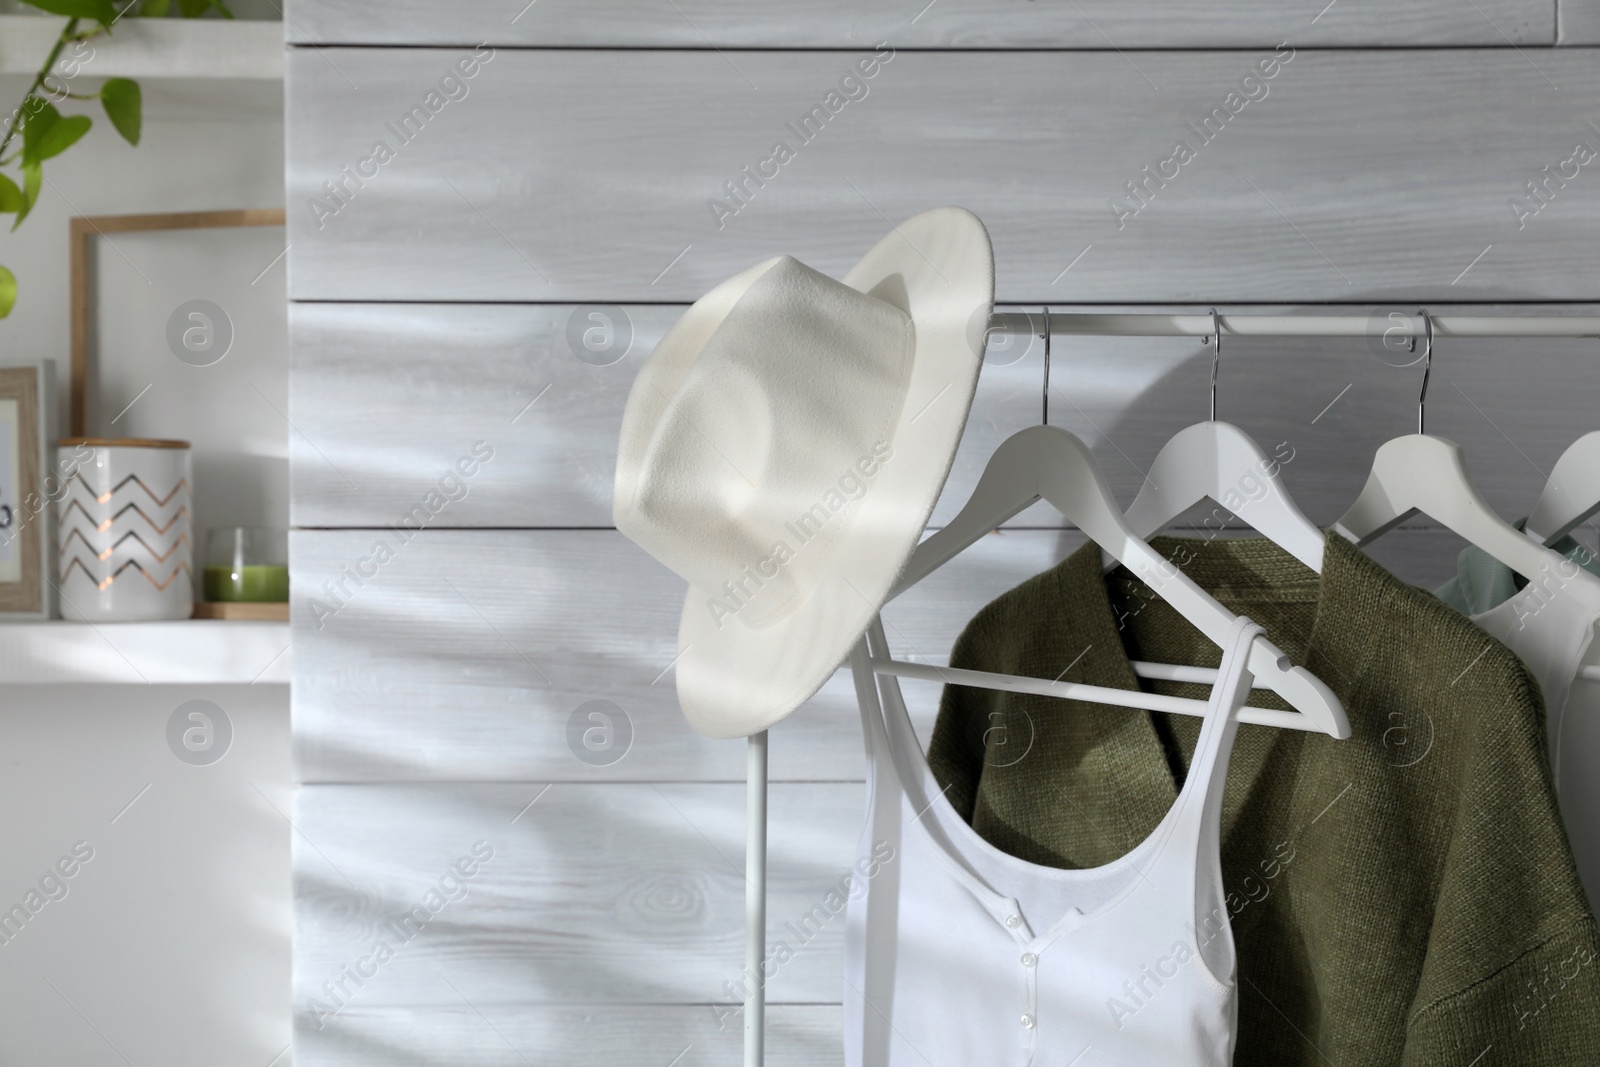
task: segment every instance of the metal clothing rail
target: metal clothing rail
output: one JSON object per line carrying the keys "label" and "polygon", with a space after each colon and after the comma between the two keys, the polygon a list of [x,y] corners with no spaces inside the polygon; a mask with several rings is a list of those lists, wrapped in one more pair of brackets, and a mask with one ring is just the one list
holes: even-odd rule
{"label": "metal clothing rail", "polygon": [[[1312,337],[1382,337],[1406,324],[1408,328],[1399,335],[1409,342],[1425,335],[1430,324],[1432,337],[1579,338],[1600,337],[1600,316],[1525,315],[1521,316],[1445,315],[1364,314],[1240,315],[1123,313],[1109,314],[1054,312],[1042,304],[1040,313],[1000,311],[990,315],[988,334],[1067,336]],[[765,731],[748,737],[746,886],[746,991],[744,1027],[744,1067],[763,1067],[764,1053],[766,883],[768,737]],[[952,671],[896,661],[874,663],[875,672],[946,680]],[[1600,667],[1585,667],[1582,676],[1600,682]],[[1036,691],[1024,681],[1004,686],[1017,691]],[[1053,683],[1039,683],[1053,695],[1066,695],[1051,688]]]}
{"label": "metal clothing rail", "polygon": [[[990,316],[989,332],[1023,336],[1038,333],[1042,322],[1047,321],[1051,335],[1140,336],[1176,336],[1211,337],[1217,332],[1212,314],[1150,314],[1146,313],[1084,314],[1049,311],[1047,317],[1027,312],[1001,311]],[[1386,316],[1365,314],[1323,314],[1289,315],[1242,314],[1217,316],[1223,335],[1243,337],[1369,337],[1384,334]],[[1434,337],[1600,337],[1600,316],[1511,316],[1441,315],[1432,317]],[[1424,317],[1420,314],[1399,316],[1415,326],[1409,337],[1422,337]]]}

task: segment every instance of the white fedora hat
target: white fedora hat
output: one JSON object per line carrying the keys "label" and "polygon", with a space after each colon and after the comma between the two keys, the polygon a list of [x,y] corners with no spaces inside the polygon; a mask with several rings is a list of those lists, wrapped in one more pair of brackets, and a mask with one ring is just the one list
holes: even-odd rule
{"label": "white fedora hat", "polygon": [[615,526],[690,583],[679,627],[676,673],[680,705],[693,727],[714,738],[742,737],[770,727],[812,696],[840,664],[884,601],[924,530],[963,432],[982,360],[994,288],[992,247],[981,221],[964,209],[943,206],[901,223],[838,282],[784,255],[728,279],[692,306],[658,344],[631,388],[622,423],[613,506]]}

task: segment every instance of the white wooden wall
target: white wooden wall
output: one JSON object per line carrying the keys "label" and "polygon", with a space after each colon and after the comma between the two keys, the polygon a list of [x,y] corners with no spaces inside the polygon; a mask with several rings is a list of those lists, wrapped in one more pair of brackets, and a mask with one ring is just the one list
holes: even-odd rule
{"label": "white wooden wall", "polygon": [[[741,1029],[724,987],[741,969],[743,745],[702,739],[680,721],[669,671],[683,584],[608,526],[618,417],[634,372],[686,303],[737,270],[781,250],[838,274],[898,219],[943,202],[969,206],[991,227],[1002,303],[1028,308],[1299,310],[1598,311],[1600,163],[1584,168],[1521,226],[1508,201],[1584,142],[1600,148],[1600,64],[1600,16],[1587,5],[1526,0],[1081,4],[644,0],[588,5],[552,0],[299,0],[288,5],[288,170],[297,811],[295,985],[298,1064],[737,1064]],[[1328,524],[1355,495],[1376,445],[1413,427],[1420,367],[1390,367],[1363,341],[1255,341],[1225,345],[1218,408],[1266,443],[1294,447],[1284,477],[1311,518]],[[1436,349],[1428,428],[1461,442],[1491,503],[1521,515],[1562,447],[1595,425],[1600,368],[1596,341],[1444,341]],[[860,731],[843,676],[772,733],[771,939],[818,901],[849,863],[863,804]],[[1078,339],[1054,344],[1050,417],[1089,440],[1125,501],[1165,438],[1206,414],[1210,351],[1188,339]],[[890,608],[898,652],[938,663],[973,610],[1081,543],[1036,507]],[[837,1063],[842,919],[805,947],[770,984],[769,1063]],[[936,525],[960,506],[994,445],[1039,417],[1042,349],[1024,344],[992,354]],[[719,226],[706,202],[759,158],[858,61],[885,40],[894,56],[788,165]],[[1109,203],[1272,54],[1294,49],[1266,87],[1121,227]],[[360,987],[346,976],[337,1013],[327,991],[479,841],[494,854]],[[1417,526],[1383,539],[1373,555],[1409,579],[1433,585],[1453,570],[1456,541]],[[577,758],[567,738],[575,708],[610,700],[630,724],[628,754],[605,767]],[[632,336],[615,361],[578,359],[567,336],[598,307]],[[478,64],[404,144],[390,127],[471,55]],[[394,154],[359,185],[345,176],[381,139]],[[911,683],[920,729],[930,727],[937,688]],[[441,482],[475,448],[493,455],[458,481]]]}

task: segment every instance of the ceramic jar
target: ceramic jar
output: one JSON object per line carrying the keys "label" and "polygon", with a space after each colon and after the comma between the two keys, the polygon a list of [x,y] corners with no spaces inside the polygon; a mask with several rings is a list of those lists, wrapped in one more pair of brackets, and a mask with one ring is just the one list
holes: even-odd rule
{"label": "ceramic jar", "polygon": [[60,615],[67,620],[98,622],[187,619],[193,613],[190,448],[188,442],[144,439],[71,438],[60,441],[61,448],[73,447],[81,457],[56,505]]}

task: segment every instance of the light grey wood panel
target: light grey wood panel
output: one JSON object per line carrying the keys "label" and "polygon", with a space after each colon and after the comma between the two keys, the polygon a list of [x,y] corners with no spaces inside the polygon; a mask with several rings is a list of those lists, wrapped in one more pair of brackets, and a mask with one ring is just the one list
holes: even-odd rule
{"label": "light grey wood panel", "polygon": [[636,0],[595,5],[468,1],[447,6],[422,0],[289,0],[285,12],[290,43],[475,45],[484,40],[496,45],[804,48],[857,46],[886,39],[903,48],[1174,48],[1272,46],[1287,38],[1306,45],[1490,45],[1548,43],[1553,39],[1554,7],[1529,0],[1483,0],[1473,8],[1435,0],[1344,5],[1326,11],[1321,4],[1147,2],[1135,6],[1095,0],[1065,6],[1005,3],[1000,0],[911,0],[828,0],[801,6],[770,0]]}
{"label": "light grey wood panel", "polygon": [[[418,536],[319,628],[302,590],[314,590],[340,567],[369,551],[373,534],[360,531],[293,534],[295,670],[293,690],[296,771],[301,782],[353,782],[382,780],[741,781],[744,774],[744,745],[704,738],[687,727],[678,708],[671,672],[684,584],[614,531],[433,531]],[[888,607],[885,616],[896,652],[914,660],[943,664],[958,633],[984,603],[1070,554],[1082,541],[1078,533],[1018,530],[990,536]],[[849,673],[841,671],[818,695],[772,731],[771,774],[775,781],[859,778],[862,774],[859,718]],[[1460,543],[1451,535],[1421,529],[1392,532],[1373,547],[1372,554],[1402,578],[1432,586],[1452,574]],[[904,685],[917,727],[926,737],[937,711],[938,685],[907,681]],[[602,751],[589,756],[581,731],[605,723],[588,717],[592,710],[610,716],[613,734],[592,737]]]}
{"label": "light grey wood panel", "polygon": [[[295,1042],[296,1067],[527,1067],[530,1063],[545,1067],[670,1067],[707,1067],[739,1067],[743,1063],[741,1015],[728,1015],[726,1006],[663,1006],[649,1005],[519,1006],[514,1010],[499,1010],[492,1004],[476,1010],[444,986],[445,1000],[438,1006],[381,1007],[369,1009],[355,1003],[319,1030],[303,1021]],[[771,1005],[766,1012],[765,1062],[772,1067],[838,1067],[843,1061],[840,1007],[832,1005]]]}
{"label": "light grey wood panel", "polygon": [[[623,405],[638,367],[684,309],[668,307],[345,304],[295,303],[290,310],[293,345],[290,416],[300,432],[294,440],[293,521],[298,526],[397,525],[448,478],[439,513],[425,512],[431,526],[610,525],[616,444]],[[455,464],[481,441],[493,454],[471,477],[462,477]],[[597,352],[583,347],[583,333],[593,328]],[[577,335],[577,345],[568,344],[569,325]]]}
{"label": "light grey wood panel", "polygon": [[[641,305],[627,307],[299,303],[293,306],[294,521],[300,526],[608,526],[618,424],[632,377],[681,308]],[[1301,507],[1320,524],[1333,522],[1358,492],[1372,454],[1383,441],[1412,428],[1421,369],[1412,355],[1386,356],[1362,339],[1228,339],[1220,375],[1219,412],[1249,430],[1267,449],[1294,456],[1283,474]],[[1430,428],[1464,445],[1488,499],[1512,518],[1527,511],[1553,462],[1571,441],[1596,427],[1592,388],[1600,385],[1600,345],[1579,338],[1525,341],[1440,339],[1430,395]],[[1131,502],[1153,457],[1174,432],[1207,415],[1211,354],[1196,338],[1057,338],[1053,346],[1052,418],[1090,443],[1120,499]],[[993,344],[954,467],[931,522],[940,526],[965,502],[993,451],[1007,435],[1040,419],[1043,342],[1023,337]],[[625,356],[608,366],[592,366],[576,356],[567,336],[591,327],[591,313],[615,319],[614,339],[632,334]],[[1432,305],[1435,314],[1594,314],[1593,305]],[[471,477],[451,476],[478,441],[494,451]],[[1050,509],[1036,506],[1011,521],[1012,526],[1060,525]],[[1284,307],[1238,306],[1231,313],[1283,312]],[[1358,316],[1379,310],[1356,305],[1345,310]],[[1119,309],[1058,306],[1057,311]]]}
{"label": "light grey wood panel", "polygon": [[[403,143],[388,126],[425,100],[460,54],[452,49],[293,49],[287,90],[291,297],[349,300],[687,301],[777,250],[838,275],[897,220],[939,203],[962,203],[986,220],[994,239],[1002,301],[1357,301],[1375,299],[1587,299],[1600,261],[1600,198],[1583,170],[1521,224],[1509,204],[1545,167],[1563,164],[1600,101],[1600,68],[1581,50],[1299,51],[1253,90],[1256,102],[1232,95],[1268,52],[900,53],[805,141],[790,131],[857,61],[855,51],[755,53],[763,83],[757,93],[714,51],[502,51],[479,70],[465,99],[447,103]],[[1138,215],[1119,218],[1111,204],[1132,180],[1151,181]],[[341,168],[362,166],[381,139],[394,155],[357,189]],[[734,180],[745,182],[745,205],[730,217],[709,207]],[[1195,155],[1148,180],[1182,138]],[[750,180],[781,139],[794,157]],[[338,180],[354,193],[333,215],[324,185]],[[1226,121],[1208,142],[1194,131],[1217,108]]]}
{"label": "light grey wood panel", "polygon": [[[662,335],[682,315],[682,306],[370,304],[292,304],[293,522],[300,526],[609,526],[619,422],[633,378]],[[964,500],[1000,439],[1040,419],[1044,344],[1034,337],[997,341],[982,374],[967,433],[956,460],[950,491]],[[1014,522],[1044,521],[1036,508]],[[493,458],[478,462],[473,446]],[[585,349],[585,332],[600,351]]]}
{"label": "light grey wood panel", "polygon": [[[739,784],[524,784],[301,786],[296,800],[294,1003],[303,1027],[342,1000],[365,1008],[460,1005],[451,985],[484,1010],[535,1004],[637,1003],[698,1005],[737,1002],[743,966],[744,788]],[[774,784],[769,803],[769,952],[783,940],[794,955],[767,978],[772,1002],[826,1003],[840,1000],[845,914],[826,900],[854,863],[866,796],[860,783]],[[336,986],[346,966],[367,973],[360,988],[346,979],[347,998]]]}
{"label": "light grey wood panel", "polygon": [[[306,782],[393,780],[743,780],[744,745],[701,737],[682,720],[671,673],[685,584],[615,531],[429,531],[415,537],[361,587],[331,617],[308,600],[343,568],[369,553],[377,534],[367,531],[305,531],[293,533],[294,739],[298,780]],[[897,651],[910,658],[942,663],[964,623],[979,606],[1065,556],[1082,539],[1050,531],[1016,531],[990,536],[893,605],[885,613]],[[772,733],[771,770],[774,780],[853,779],[863,775],[859,719],[850,676],[843,672]],[[616,731],[600,754],[588,757],[581,739],[594,709],[612,717]],[[919,727],[931,727],[938,686],[920,683],[913,691]],[[584,708],[591,701],[607,701],[615,707]]]}
{"label": "light grey wood panel", "polygon": [[1586,46],[1600,44],[1600,5],[1593,0],[1557,0],[1557,43],[1564,46]]}

